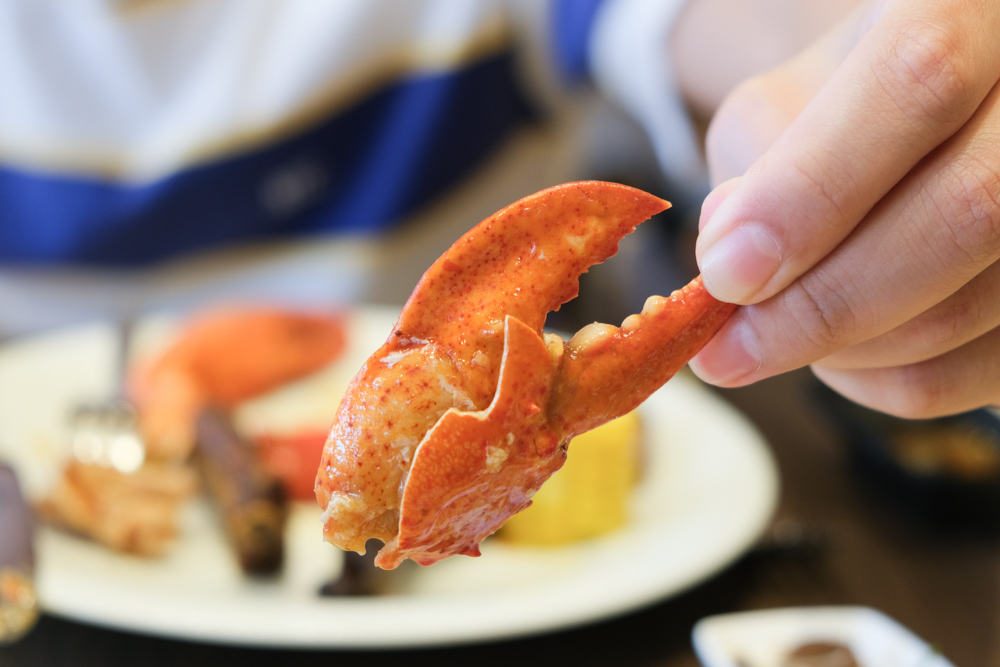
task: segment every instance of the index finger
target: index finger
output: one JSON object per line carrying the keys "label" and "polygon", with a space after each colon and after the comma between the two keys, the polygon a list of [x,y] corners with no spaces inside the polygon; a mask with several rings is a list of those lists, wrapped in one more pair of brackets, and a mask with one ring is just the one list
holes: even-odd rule
{"label": "index finger", "polygon": [[990,0],[937,0],[915,3],[893,2],[793,123],[743,177],[710,218],[699,236],[697,254],[705,285],[717,299],[744,304],[761,302],[785,288],[841,243],[866,214],[916,164],[966,122],[996,82],[1000,63],[1000,4]]}

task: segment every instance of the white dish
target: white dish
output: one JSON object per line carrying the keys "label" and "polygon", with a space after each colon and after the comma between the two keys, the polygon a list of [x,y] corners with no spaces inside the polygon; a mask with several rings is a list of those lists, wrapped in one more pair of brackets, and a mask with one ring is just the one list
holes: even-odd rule
{"label": "white dish", "polygon": [[820,641],[836,643],[848,647],[861,667],[953,667],[952,663],[911,632],[881,612],[865,607],[803,607],[736,613],[709,617],[698,622],[693,631],[693,642],[699,658],[705,667],[780,667],[788,653],[805,643]]}
{"label": "white dish", "polygon": [[[145,560],[124,556],[54,530],[43,529],[38,543],[40,599],[49,613],[111,627],[173,637],[234,644],[301,647],[391,647],[450,644],[538,633],[601,619],[661,600],[688,588],[723,568],[749,547],[764,529],[777,502],[778,478],[768,447],[745,418],[694,380],[682,374],[658,392],[641,408],[649,444],[643,478],[634,495],[633,517],[627,527],[603,538],[562,548],[527,549],[487,540],[481,559],[453,558],[429,568],[413,568],[401,581],[399,595],[368,598],[318,598],[314,591],[339,568],[339,552],[322,542],[318,510],[306,504],[295,508],[289,539],[289,566],[284,577],[272,582],[253,582],[240,575],[209,509],[196,503],[185,518],[183,537],[165,559]],[[0,455],[14,461],[37,493],[61,454],[65,412],[77,399],[100,396],[110,388],[114,342],[113,329],[103,324],[0,346]],[[365,308],[349,317],[349,352],[335,365],[306,382],[320,388],[341,387],[390,331],[396,313]],[[140,333],[141,346],[149,350],[170,328],[163,322],[150,322]],[[303,387],[295,386],[283,393],[291,404]]]}

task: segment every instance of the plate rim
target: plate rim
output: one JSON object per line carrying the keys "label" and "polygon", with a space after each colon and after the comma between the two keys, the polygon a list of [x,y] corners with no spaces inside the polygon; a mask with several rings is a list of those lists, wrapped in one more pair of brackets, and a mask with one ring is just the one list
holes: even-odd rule
{"label": "plate rim", "polygon": [[[173,625],[164,627],[164,613],[135,614],[87,605],[88,585],[76,601],[47,589],[51,573],[40,573],[40,592],[45,613],[93,625],[167,638],[239,646],[315,649],[391,649],[454,645],[526,637],[606,620],[670,598],[710,578],[741,556],[763,532],[776,509],[779,492],[779,476],[776,462],[765,439],[744,414],[684,371],[669,382],[670,391],[685,391],[709,407],[744,436],[741,446],[757,467],[757,492],[753,516],[738,531],[738,539],[728,539],[727,549],[705,555],[706,561],[694,575],[684,577],[682,583],[662,572],[631,593],[608,601],[589,599],[590,604],[564,605],[559,615],[544,615],[552,609],[531,609],[522,592],[480,594],[474,597],[478,605],[469,605],[469,596],[378,597],[367,599],[313,599],[306,605],[296,605],[309,619],[294,629],[278,621],[275,632],[249,632],[245,629],[205,622],[204,613],[179,615]],[[359,632],[359,623],[334,624],[342,616],[374,620],[384,615],[388,604],[400,614],[437,616],[458,609],[467,622],[462,624],[402,624],[393,631]],[[354,306],[348,316],[379,320],[395,319],[398,309]],[[654,393],[640,409],[652,412],[666,395],[666,387]],[[228,604],[200,602],[213,612],[224,612]],[[174,613],[173,607],[160,605],[161,611]]]}

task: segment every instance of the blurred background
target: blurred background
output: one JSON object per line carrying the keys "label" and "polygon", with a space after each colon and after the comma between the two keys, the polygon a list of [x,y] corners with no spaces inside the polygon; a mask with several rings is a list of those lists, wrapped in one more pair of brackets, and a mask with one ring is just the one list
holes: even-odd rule
{"label": "blurred background", "polygon": [[[789,16],[788,43],[754,47],[756,13],[713,14],[721,24],[744,26],[747,43],[724,44],[732,62],[713,95],[687,98],[668,43],[682,12],[718,12],[717,3],[560,1],[87,0],[12,0],[0,8],[0,395],[0,459],[15,472],[0,493],[0,587],[7,644],[0,635],[0,664],[326,664],[330,659],[382,664],[445,664],[484,659],[529,665],[570,661],[587,665],[712,665],[690,642],[696,622],[718,614],[800,606],[861,606],[885,613],[960,665],[1000,665],[1000,438],[995,414],[933,424],[897,423],[840,401],[803,370],[737,390],[708,389],[684,373],[638,414],[637,426],[608,431],[561,484],[565,494],[479,559],[439,570],[403,569],[395,579],[318,541],[319,513],[309,499],[314,464],[342,390],[368,354],[379,345],[423,271],[472,225],[517,199],[562,182],[595,178],[633,185],[675,204],[622,241],[618,256],[582,276],[580,297],[549,316],[549,328],[569,333],[594,320],[618,324],[653,294],[667,294],[695,276],[694,247],[700,203],[709,188],[700,146],[710,109],[737,81],[786,58],[853,3],[805,3]],[[334,624],[368,618],[371,640],[352,639]],[[251,628],[274,615],[267,639],[238,632],[243,604]],[[617,468],[623,471],[608,499],[581,509]],[[131,412],[106,415],[107,398],[131,400]],[[108,440],[108,432],[146,439],[137,456],[129,440]],[[220,410],[216,425],[195,419],[207,405]],[[3,578],[6,566],[29,579]]]}

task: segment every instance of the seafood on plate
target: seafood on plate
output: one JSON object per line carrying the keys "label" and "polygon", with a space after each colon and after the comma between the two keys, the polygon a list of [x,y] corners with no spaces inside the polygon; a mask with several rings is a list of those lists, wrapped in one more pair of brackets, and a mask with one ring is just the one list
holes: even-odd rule
{"label": "seafood on plate", "polygon": [[344,327],[341,317],[260,306],[230,306],[207,311],[186,324],[176,342],[162,354],[136,367],[129,376],[129,396],[138,408],[140,428],[150,457],[176,460],[187,458],[194,447],[196,418],[206,408],[231,409],[242,402],[316,370],[336,359],[345,346]]}
{"label": "seafood on plate", "polygon": [[495,213],[464,235],[429,268],[414,290],[388,338],[359,371],[341,401],[317,474],[316,494],[323,513],[325,539],[339,547],[364,554],[366,540],[376,538],[384,543],[375,564],[390,570],[408,558],[425,565],[455,554],[479,555],[479,543],[531,502],[531,497],[563,463],[571,438],[634,409],[672,376],[714,335],[735,308],[710,296],[698,279],[667,297],[650,296],[641,313],[628,316],[620,327],[594,322],[568,340],[543,332],[546,315],[577,295],[579,275],[616,253],[619,241],[645,219],[668,208],[670,203],[631,187],[605,182],[578,182],[558,186],[533,194]]}
{"label": "seafood on plate", "polygon": [[[205,310],[180,326],[178,334],[162,352],[148,354],[128,370],[128,395],[136,409],[146,450],[144,464],[132,473],[101,464],[69,459],[57,481],[39,503],[40,515],[50,523],[67,528],[121,552],[156,557],[167,552],[179,534],[180,509],[199,492],[199,469],[213,480],[223,479],[226,491],[272,487],[265,472],[245,473],[249,465],[233,465],[213,478],[205,461],[217,461],[219,457],[192,455],[199,440],[199,416],[217,412],[222,420],[239,404],[324,367],[335,360],[345,346],[344,323],[340,316],[264,306],[232,305]],[[241,537],[233,539],[239,558],[249,571],[273,570],[280,562],[280,548],[272,540],[259,549],[261,525],[275,533],[284,525],[283,506],[269,500],[266,520],[255,508],[252,521],[244,517],[247,499],[240,495],[239,502],[227,502],[238,493],[230,492],[226,502],[219,502],[228,529]],[[219,439],[201,437],[201,450],[217,452]]]}

